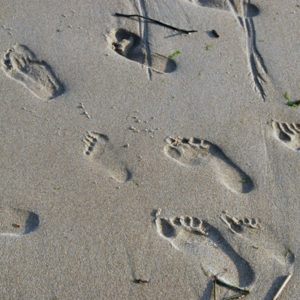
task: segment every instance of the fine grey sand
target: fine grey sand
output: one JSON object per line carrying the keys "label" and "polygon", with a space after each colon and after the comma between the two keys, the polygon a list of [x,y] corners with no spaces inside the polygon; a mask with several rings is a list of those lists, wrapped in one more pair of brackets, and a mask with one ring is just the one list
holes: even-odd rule
{"label": "fine grey sand", "polygon": [[[19,299],[179,299],[212,300],[215,283],[218,300],[243,294],[246,300],[273,299],[287,277],[291,277],[278,299],[283,300],[299,300],[300,263],[299,179],[300,175],[299,150],[299,107],[290,105],[300,100],[299,77],[300,72],[299,51],[300,10],[298,1],[228,0],[118,0],[112,1],[2,0],[0,14],[1,65],[0,80],[1,191],[0,208],[0,300]],[[115,17],[114,13],[142,15],[181,29],[198,31],[188,34],[136,18]]]}

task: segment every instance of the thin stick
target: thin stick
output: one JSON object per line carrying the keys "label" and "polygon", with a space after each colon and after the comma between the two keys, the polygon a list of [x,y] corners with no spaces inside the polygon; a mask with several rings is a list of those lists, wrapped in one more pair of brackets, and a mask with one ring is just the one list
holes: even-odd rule
{"label": "thin stick", "polygon": [[283,290],[284,289],[291,278],[293,274],[289,274],[285,280],[276,294],[273,299],[273,300],[277,300],[281,294]]}
{"label": "thin stick", "polygon": [[216,296],[217,298],[216,289],[216,279],[214,279],[213,282],[213,288],[214,296],[214,300],[217,300]]}
{"label": "thin stick", "polygon": [[188,30],[177,28],[173,26],[166,24],[157,20],[152,19],[152,18],[147,17],[136,14],[129,15],[127,14],[115,13],[114,16],[118,17],[133,18],[137,18],[146,20],[151,21],[151,22],[165,27],[185,34],[190,34],[196,32],[198,31],[196,30]]}
{"label": "thin stick", "polygon": [[233,296],[226,298],[223,299],[225,300],[239,300],[244,298],[248,295],[241,295],[237,296]]}
{"label": "thin stick", "polygon": [[248,295],[250,293],[249,290],[247,290],[243,288],[241,288],[237,286],[232,285],[226,282],[225,282],[218,278],[216,278],[216,282],[218,285],[226,287],[232,290],[240,292],[244,294],[244,295]]}

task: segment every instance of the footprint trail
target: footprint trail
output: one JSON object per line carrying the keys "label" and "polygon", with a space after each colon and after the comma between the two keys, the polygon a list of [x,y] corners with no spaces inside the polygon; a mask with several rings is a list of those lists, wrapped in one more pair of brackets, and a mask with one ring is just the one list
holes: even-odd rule
{"label": "footprint trail", "polygon": [[169,137],[165,141],[169,144],[164,147],[164,152],[167,157],[171,158],[183,166],[197,167],[203,164],[209,166],[213,171],[220,182],[229,189],[234,192],[241,193],[249,193],[254,187],[253,183],[250,177],[231,161],[219,147],[213,144],[208,141],[196,138],[191,138],[189,139],[180,137],[176,138]]}

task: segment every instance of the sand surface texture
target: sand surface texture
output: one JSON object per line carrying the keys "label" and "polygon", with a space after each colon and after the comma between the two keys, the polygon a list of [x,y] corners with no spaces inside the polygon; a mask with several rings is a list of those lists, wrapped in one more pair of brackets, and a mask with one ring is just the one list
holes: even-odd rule
{"label": "sand surface texture", "polygon": [[[0,299],[47,299],[51,300],[72,299],[255,299],[300,299],[300,219],[299,215],[300,141],[300,3],[295,0],[112,0],[61,1],[55,0],[1,0],[0,13],[0,134],[1,138],[0,221]],[[146,17],[162,22],[157,23],[136,17],[113,16],[116,13]],[[280,295],[276,296],[286,278],[290,279]]]}

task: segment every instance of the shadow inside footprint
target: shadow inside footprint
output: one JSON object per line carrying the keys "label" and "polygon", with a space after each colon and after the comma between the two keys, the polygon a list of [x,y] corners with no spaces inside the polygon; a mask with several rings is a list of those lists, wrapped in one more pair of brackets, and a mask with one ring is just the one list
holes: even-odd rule
{"label": "shadow inside footprint", "polygon": [[169,238],[177,236],[176,235],[176,231],[174,227],[165,219],[161,219],[161,225],[162,233],[165,237]]}
{"label": "shadow inside footprint", "polygon": [[252,179],[228,157],[225,154],[217,145],[211,144],[210,151],[210,152],[213,156],[217,157],[223,161],[234,170],[238,174],[239,174],[241,186],[242,186],[241,191],[243,193],[248,193],[252,191],[254,187],[254,185]]}
{"label": "shadow inside footprint", "polygon": [[264,300],[273,300],[276,294],[284,282],[286,278],[286,276],[280,276],[276,278],[273,283],[267,294],[264,298]]}
{"label": "shadow inside footprint", "polygon": [[40,222],[39,220],[39,216],[36,214],[32,212],[30,212],[28,217],[26,221],[24,234],[26,234],[30,233],[34,231],[38,228]]}
{"label": "shadow inside footprint", "polygon": [[248,262],[240,256],[224,238],[220,232],[216,228],[209,224],[205,222],[204,226],[207,228],[208,237],[216,243],[221,249],[234,263],[235,264],[239,274],[239,284],[242,286],[247,286],[251,285],[254,281],[255,279],[255,275],[254,271]]}
{"label": "shadow inside footprint", "polygon": [[122,28],[120,28],[112,31],[107,37],[108,42],[113,50],[120,55],[125,57],[131,60],[147,66],[157,72],[162,73],[170,73],[176,70],[177,66],[174,60],[165,56],[155,53],[150,54],[150,57],[148,57],[145,45],[141,39],[138,35],[127,30]]}
{"label": "shadow inside footprint", "polygon": [[253,4],[249,3],[247,5],[246,3],[244,8],[245,16],[245,17],[252,18],[258,16],[260,13],[260,11],[258,7]]}

